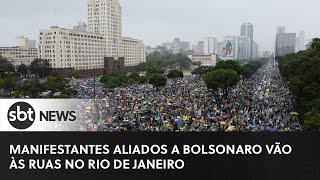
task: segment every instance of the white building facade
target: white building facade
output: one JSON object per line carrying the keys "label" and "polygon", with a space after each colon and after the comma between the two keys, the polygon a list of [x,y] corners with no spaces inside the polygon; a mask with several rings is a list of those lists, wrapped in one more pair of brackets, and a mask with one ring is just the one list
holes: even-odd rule
{"label": "white building facade", "polygon": [[172,44],[172,53],[175,54],[179,54],[180,52],[180,39],[179,38],[175,38]]}
{"label": "white building facade", "polygon": [[238,37],[239,44],[238,48],[239,46],[238,53],[238,57],[237,59],[241,60],[250,59],[251,51],[250,52],[251,48],[250,50],[251,46],[251,43],[250,45],[251,41],[250,38],[246,36],[242,36]]}
{"label": "white building facade", "polygon": [[120,3],[116,0],[88,0],[87,7],[88,5],[88,31],[93,33],[102,34],[106,40],[106,45],[107,51],[106,55],[109,57],[123,57],[122,44],[122,15]]}
{"label": "white building facade", "polygon": [[135,66],[143,62],[146,62],[146,50],[142,40],[135,39],[127,37],[125,37],[122,39],[123,45],[123,51],[125,59],[125,66]]}
{"label": "white building facade", "polygon": [[33,60],[37,58],[38,58],[38,51],[36,48],[22,47],[0,47],[0,55],[3,57],[7,58],[10,63],[11,63],[15,66],[22,65],[20,64],[30,65]]}
{"label": "white building facade", "polygon": [[104,58],[106,55],[107,49],[105,45],[106,41],[103,35],[94,33],[78,31],[67,29],[60,28],[53,25],[50,29],[40,30],[38,49],[38,56],[40,59],[44,59],[48,61],[52,68],[73,68],[76,70],[84,70],[89,69],[104,68]]}
{"label": "white building facade", "polygon": [[217,62],[217,55],[215,54],[195,54],[193,55],[192,56],[192,62],[201,62],[201,66],[216,66]]}
{"label": "white building facade", "polygon": [[213,37],[207,37],[206,39],[205,37],[204,44],[204,52],[202,53],[209,54],[216,54],[217,46],[217,39]]}

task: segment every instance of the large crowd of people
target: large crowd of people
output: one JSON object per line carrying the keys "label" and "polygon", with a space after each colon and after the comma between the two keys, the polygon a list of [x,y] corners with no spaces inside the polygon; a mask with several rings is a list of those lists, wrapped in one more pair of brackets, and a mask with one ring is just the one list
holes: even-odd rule
{"label": "large crowd of people", "polygon": [[162,131],[187,132],[215,132],[224,131],[231,132],[235,131],[248,132],[259,132],[263,131],[267,132],[286,131],[301,131],[300,125],[290,99],[290,94],[288,88],[282,79],[278,69],[271,64],[267,64],[249,79],[242,79],[236,86],[232,88],[228,95],[207,89],[205,82],[198,76],[188,76],[181,79],[169,79],[165,87],[157,88],[149,84],[139,85],[135,84],[130,86],[110,89],[103,88],[102,84],[92,78],[86,79],[78,79],[74,83],[78,91],[78,98],[85,99],[77,105],[81,110],[81,118],[83,122],[80,128],[83,131],[130,132],[147,131],[153,132]]}

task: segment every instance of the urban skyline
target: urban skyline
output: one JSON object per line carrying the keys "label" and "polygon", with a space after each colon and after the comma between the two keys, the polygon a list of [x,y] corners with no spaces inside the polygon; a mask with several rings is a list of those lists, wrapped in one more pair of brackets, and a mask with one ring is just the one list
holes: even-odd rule
{"label": "urban skyline", "polygon": [[[257,9],[252,9],[251,13],[246,11],[226,23],[221,22],[225,18],[218,18],[218,16],[212,16],[213,23],[208,23],[204,24],[203,21],[209,18],[204,17],[199,22],[192,19],[204,15],[203,12],[194,12],[190,11],[191,5],[195,8],[202,4],[197,1],[191,1],[185,4],[178,0],[173,2],[161,1],[155,1],[151,3],[144,0],[134,1],[120,0],[123,10],[123,36],[135,37],[144,41],[145,45],[154,46],[159,45],[163,42],[171,40],[177,37],[184,40],[187,40],[195,44],[204,37],[216,37],[219,42],[226,36],[239,35],[239,26],[245,22],[251,22],[255,28],[255,40],[260,46],[261,52],[266,50],[270,51],[274,51],[274,45],[276,28],[281,25],[286,26],[288,32],[293,32],[297,33],[303,29],[306,33],[306,42],[312,38],[318,36],[317,29],[320,29],[316,24],[306,22],[318,17],[307,12],[302,16],[296,18],[296,12],[292,11],[288,11],[286,17],[271,18],[281,11],[286,1],[280,2],[274,8],[273,13],[268,14],[269,17],[255,15],[258,8],[263,10],[262,14],[275,5],[275,2],[270,1],[257,4],[253,2]],[[47,7],[48,1],[34,3],[30,2],[26,3],[20,0],[5,2],[10,8],[12,4],[19,3],[25,9],[16,8],[17,13],[8,13],[13,10],[9,8],[1,10],[1,15],[0,22],[6,25],[0,39],[0,46],[14,46],[16,36],[23,36],[36,40],[39,29],[46,28],[52,25],[56,25],[66,28],[72,28],[79,20],[86,21],[86,14],[81,12],[86,11],[86,0],[77,1],[71,0],[67,2],[48,0],[51,5]],[[293,5],[293,9],[305,7],[311,9],[316,6],[310,6],[300,2],[294,2],[288,1]],[[206,12],[208,16],[216,14],[222,10],[216,8],[211,12]],[[177,18],[181,17],[181,12],[189,11],[181,21],[177,21]],[[171,6],[177,7],[177,2],[182,7],[173,12]],[[167,4],[166,9],[156,9],[157,5],[162,5]],[[236,5],[235,1],[229,6],[233,11]],[[290,22],[289,19],[294,19],[300,23]],[[203,0],[202,1],[210,6],[211,2]],[[37,4],[37,6],[30,6],[27,4]],[[239,7],[247,10],[242,4]],[[35,9],[41,9],[34,14]],[[141,11],[141,7],[148,7]],[[143,3],[144,6],[137,7]],[[215,2],[216,5],[222,2]],[[24,12],[23,16],[19,11]],[[156,32],[157,36],[152,35]],[[249,14],[255,14],[254,17]],[[238,14],[233,12],[232,15]]]}

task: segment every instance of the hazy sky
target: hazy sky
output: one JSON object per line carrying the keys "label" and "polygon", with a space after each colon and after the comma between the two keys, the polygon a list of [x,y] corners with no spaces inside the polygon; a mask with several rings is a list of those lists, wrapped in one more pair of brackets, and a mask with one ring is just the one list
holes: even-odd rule
{"label": "hazy sky", "polygon": [[[298,32],[301,30],[305,30],[307,40],[316,37],[320,37],[320,22],[319,24],[320,13],[319,9],[320,5],[320,0],[213,0],[120,0],[122,6],[123,26],[123,36],[128,36],[144,40],[146,45],[154,46],[167,41],[172,41],[174,37],[179,37],[184,40],[194,43],[208,36],[212,36],[217,37],[220,42],[224,35],[234,35],[236,36],[240,34],[240,27],[243,22],[250,22],[254,24],[254,38],[260,46],[260,51],[269,50],[273,50],[275,38],[276,29],[278,25],[285,25],[287,32]],[[10,0],[1,2],[0,11],[0,46],[15,46],[15,36],[22,35],[32,39],[37,39],[39,29],[55,25],[66,28],[72,28],[80,20],[87,21],[86,0]]]}

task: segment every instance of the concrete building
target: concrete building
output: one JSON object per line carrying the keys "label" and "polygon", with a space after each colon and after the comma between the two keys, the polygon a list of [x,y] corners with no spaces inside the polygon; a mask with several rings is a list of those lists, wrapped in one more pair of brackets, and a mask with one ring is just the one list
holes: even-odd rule
{"label": "concrete building", "polygon": [[180,39],[179,38],[175,38],[172,44],[172,53],[175,54],[179,54],[181,52],[180,45]]}
{"label": "concrete building", "polygon": [[216,54],[217,44],[217,39],[213,37],[207,37],[206,39],[205,37],[204,44],[204,53],[207,54]]}
{"label": "concrete building", "polygon": [[223,54],[223,42],[218,42],[217,45],[217,54],[218,58],[222,58]]}
{"label": "concrete building", "polygon": [[146,46],[146,55],[153,54],[151,53],[157,52],[161,53],[161,49],[157,48],[152,48],[148,46],[147,48]]}
{"label": "concrete building", "polygon": [[200,65],[205,66],[216,66],[217,62],[217,55],[215,54],[196,54],[192,55],[192,58],[191,58],[193,62],[199,62],[203,63]]}
{"label": "concrete building", "polygon": [[276,40],[275,55],[278,56],[282,56],[293,53],[295,52],[296,42],[296,33],[278,33],[276,36]]}
{"label": "concrete building", "polygon": [[190,51],[190,42],[186,41],[180,41],[180,45],[179,43],[180,48],[180,52],[186,54]]}
{"label": "concrete building", "polygon": [[23,48],[29,47],[29,39],[24,37],[25,36],[17,36],[16,39],[16,43],[18,47],[25,47]]}
{"label": "concrete building", "polygon": [[22,47],[0,47],[0,55],[3,57],[7,58],[11,64],[12,63],[15,66],[22,65],[20,64],[30,65],[33,60],[37,58],[38,58],[38,53],[36,48]]}
{"label": "concrete building", "polygon": [[197,53],[204,53],[204,41],[198,41],[197,49]]}
{"label": "concrete building", "polygon": [[253,45],[253,50],[252,55],[253,53],[252,59],[255,59],[259,57],[259,46],[254,40]]}
{"label": "concrete building", "polygon": [[254,29],[253,24],[249,23],[244,23],[241,25],[241,29],[240,36],[245,36],[249,38],[250,38],[250,58],[254,57],[253,56],[253,49],[254,33]]}
{"label": "concrete building", "polygon": [[238,58],[237,59],[241,60],[250,59],[251,52],[250,51],[251,44],[250,43],[251,41],[249,37],[244,36],[240,36],[239,38],[238,36],[239,42]]}
{"label": "concrete building", "polygon": [[74,31],[78,31],[87,32],[87,29],[88,27],[86,23],[79,21],[77,26],[74,26],[73,29]]}
{"label": "concrete building", "polygon": [[122,41],[123,45],[123,51],[125,60],[124,64],[126,65],[124,66],[135,66],[143,62],[146,62],[146,50],[142,40],[135,39],[128,37],[123,37]]}
{"label": "concrete building", "polygon": [[38,54],[39,58],[47,60],[50,64],[52,68],[56,69],[67,68],[71,68],[77,70],[83,70],[104,68],[104,57],[106,56],[107,48],[105,45],[106,41],[104,35],[95,33],[78,31],[67,29],[60,28],[55,26],[53,26],[49,29],[40,30],[39,41],[39,45]]}
{"label": "concrete building", "polygon": [[305,42],[305,32],[304,31],[300,31],[299,36],[299,41],[298,45],[299,45],[298,51],[304,51],[306,49]]}
{"label": "concrete building", "polygon": [[193,44],[192,43],[192,48],[190,49],[194,52],[197,52],[197,45]]}
{"label": "concrete building", "polygon": [[119,57],[123,57],[122,44],[122,15],[121,8],[120,4],[118,0],[88,0],[87,6],[88,8],[88,31],[94,33],[103,35],[106,41],[106,45],[107,51],[106,55],[109,57],[113,57],[116,59]]}

